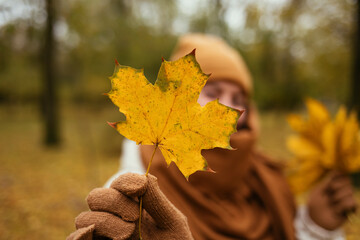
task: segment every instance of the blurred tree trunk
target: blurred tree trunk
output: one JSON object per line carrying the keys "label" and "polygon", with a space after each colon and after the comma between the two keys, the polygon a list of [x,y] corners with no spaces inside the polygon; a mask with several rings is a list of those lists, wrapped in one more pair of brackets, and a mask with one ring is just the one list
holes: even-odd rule
{"label": "blurred tree trunk", "polygon": [[56,12],[54,4],[54,0],[46,0],[47,19],[45,33],[45,41],[42,55],[43,57],[43,92],[41,102],[43,111],[44,129],[44,141],[46,145],[58,145],[60,141],[59,139],[58,118],[58,111],[56,91],[56,85],[55,50],[56,48],[54,38],[54,30],[55,14]]}
{"label": "blurred tree trunk", "polygon": [[357,110],[358,115],[358,119],[360,119],[360,0],[358,0],[356,6],[357,8],[355,16],[355,22],[354,45],[354,56],[353,73],[352,82],[350,86],[351,90],[350,100],[349,102],[349,106],[354,109]]}
{"label": "blurred tree trunk", "polygon": [[214,10],[215,25],[217,29],[216,28],[216,33],[218,34],[227,41],[230,42],[228,27],[228,26],[225,20],[225,14],[226,8],[224,7],[223,0],[216,0],[215,5],[216,6]]}
{"label": "blurred tree trunk", "polygon": [[287,49],[281,54],[281,58],[280,60],[282,75],[284,79],[280,79],[283,83],[283,94],[286,94],[286,102],[278,103],[280,107],[282,104],[286,109],[291,109],[297,106],[301,102],[302,98],[302,93],[299,87],[298,81],[297,77],[295,73],[295,59],[291,52],[291,48],[295,42],[295,24],[304,2],[303,0],[291,0],[288,6],[285,10],[283,20],[285,24],[285,31],[288,34],[287,39]]}

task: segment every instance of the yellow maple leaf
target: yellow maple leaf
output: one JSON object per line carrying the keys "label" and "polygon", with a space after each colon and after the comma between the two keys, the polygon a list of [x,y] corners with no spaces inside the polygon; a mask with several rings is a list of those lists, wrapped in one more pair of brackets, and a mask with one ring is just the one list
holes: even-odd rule
{"label": "yellow maple leaf", "polygon": [[217,147],[230,149],[229,136],[236,131],[236,123],[241,113],[233,109],[220,104],[217,100],[210,102],[202,108],[197,102],[199,95],[209,76],[203,73],[195,58],[195,50],[177,61],[163,61],[155,84],[151,84],[145,77],[142,69],[140,70],[117,64],[111,80],[112,88],[108,95],[112,101],[126,117],[125,121],[111,124],[122,135],[138,144],[149,145],[154,145],[160,149],[167,163],[174,162],[186,178],[197,170],[209,170],[205,160],[201,154],[201,149],[211,149]]}
{"label": "yellow maple leaf", "polygon": [[301,116],[294,114],[289,115],[287,119],[290,125],[297,135],[291,136],[287,139],[287,145],[289,150],[294,154],[294,158],[291,162],[289,166],[291,166],[289,181],[294,191],[298,193],[305,191],[324,176],[330,170],[337,170],[346,173],[352,173],[360,171],[360,145],[359,128],[355,112],[350,113],[349,118],[345,107],[341,106],[334,120],[332,121],[329,113],[325,106],[313,99],[307,99],[306,104],[308,111],[308,118],[304,120]]}

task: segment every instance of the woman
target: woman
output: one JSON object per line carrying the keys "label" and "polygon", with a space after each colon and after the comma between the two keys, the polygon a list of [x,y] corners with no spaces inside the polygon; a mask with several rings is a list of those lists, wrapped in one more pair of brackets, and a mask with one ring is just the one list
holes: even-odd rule
{"label": "woman", "polygon": [[124,142],[123,169],[107,183],[112,187],[96,189],[90,193],[87,200],[92,211],[80,214],[76,220],[77,231],[70,235],[68,239],[86,239],[106,237],[114,239],[139,239],[138,227],[139,209],[137,197],[143,196],[144,213],[141,232],[144,239],[318,239],[343,239],[343,235],[339,228],[346,220],[346,213],[355,209],[356,205],[353,195],[351,184],[348,178],[338,173],[333,173],[323,182],[317,185],[310,195],[307,206],[296,211],[293,197],[283,176],[281,167],[256,151],[256,142],[259,130],[256,111],[250,100],[252,89],[252,81],[246,66],[237,52],[220,39],[212,36],[197,34],[190,34],[181,38],[171,58],[175,60],[196,49],[196,57],[204,73],[212,73],[210,78],[200,94],[198,101],[201,106],[217,98],[223,104],[236,109],[246,109],[246,114],[239,119],[236,132],[230,138],[231,146],[237,150],[231,151],[219,148],[201,151],[210,166],[217,173],[198,172],[190,176],[188,183],[173,163],[168,169],[160,151],[156,152],[149,177],[124,172],[133,172],[144,173],[154,148],[153,146],[137,146],[133,142]]}

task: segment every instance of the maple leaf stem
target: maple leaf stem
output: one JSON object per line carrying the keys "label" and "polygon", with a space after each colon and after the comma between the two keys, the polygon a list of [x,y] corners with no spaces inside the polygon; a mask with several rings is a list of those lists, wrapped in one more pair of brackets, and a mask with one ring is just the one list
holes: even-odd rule
{"label": "maple leaf stem", "polygon": [[156,144],[155,147],[154,152],[153,150],[152,156],[148,165],[147,170],[145,174],[145,176],[149,176],[148,175],[150,168],[150,167],[152,163],[152,161],[154,157],[156,151],[158,147],[158,144]]}
{"label": "maple leaf stem", "polygon": [[[142,203],[143,198],[141,195],[139,202],[139,212],[140,210],[139,215],[139,239],[142,240],[141,232],[141,228],[142,212]],[[149,163],[145,175],[147,178],[150,168],[150,167],[156,151],[158,147],[158,144],[156,144],[153,152]]]}

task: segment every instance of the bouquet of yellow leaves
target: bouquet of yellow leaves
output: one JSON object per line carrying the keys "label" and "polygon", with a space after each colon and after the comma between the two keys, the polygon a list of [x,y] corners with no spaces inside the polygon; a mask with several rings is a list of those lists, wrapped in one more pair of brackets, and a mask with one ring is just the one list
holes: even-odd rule
{"label": "bouquet of yellow leaves", "polygon": [[307,99],[306,104],[309,118],[305,119],[298,115],[294,114],[289,115],[287,119],[290,126],[297,134],[290,136],[287,140],[287,145],[290,151],[294,154],[294,159],[289,163],[290,171],[289,181],[292,188],[295,193],[300,193],[307,190],[324,176],[329,170],[335,170],[349,174],[359,172],[360,168],[360,144],[359,125],[357,121],[356,113],[353,111],[349,114],[344,106],[340,107],[333,122],[329,112],[323,104],[313,99]]}

